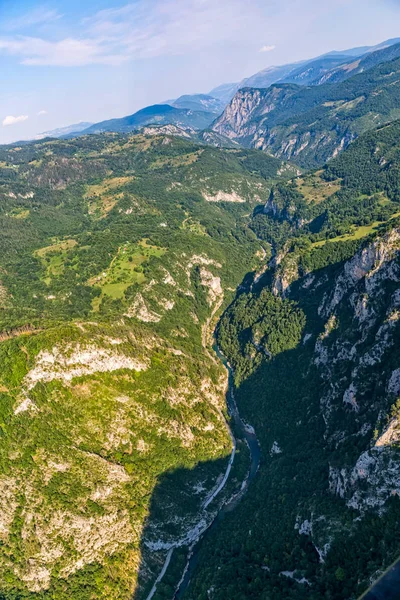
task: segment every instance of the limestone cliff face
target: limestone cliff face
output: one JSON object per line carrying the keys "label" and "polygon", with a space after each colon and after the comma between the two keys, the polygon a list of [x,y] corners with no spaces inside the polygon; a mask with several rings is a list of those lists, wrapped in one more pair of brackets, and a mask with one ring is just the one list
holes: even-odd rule
{"label": "limestone cliff face", "polygon": [[231,139],[237,139],[249,138],[249,146],[256,147],[255,143],[258,138],[258,124],[254,122],[257,118],[267,114],[276,109],[280,101],[288,95],[289,87],[283,86],[272,86],[271,88],[265,89],[245,88],[238,91],[227,106],[222,114],[212,125],[212,130]]}
{"label": "limestone cliff face", "polygon": [[272,85],[268,89],[245,88],[239,90],[228,105],[223,113],[211,126],[214,132],[236,140],[246,147],[260,149],[278,158],[292,161],[305,168],[312,168],[322,165],[342,152],[357,137],[364,132],[393,121],[399,109],[399,85],[400,59],[350,78],[346,83],[336,83],[318,86],[303,86],[292,83],[280,83]]}
{"label": "limestone cliff face", "polygon": [[292,119],[280,124],[280,113],[291,112],[296,102],[295,94],[296,86],[288,85],[274,85],[267,89],[244,88],[237,92],[220,117],[214,121],[212,127],[213,131],[230,139],[235,140],[248,147],[260,149],[282,159],[296,161],[300,164],[305,163],[310,156],[321,155],[324,161],[333,158],[346,148],[355,137],[354,133],[347,129],[341,130],[335,128],[328,130],[319,128],[315,132],[312,128],[306,130]]}
{"label": "limestone cliff face", "polygon": [[[302,286],[307,288],[307,294],[315,294],[318,287],[326,287],[317,311],[325,322],[325,331],[312,341],[312,337],[305,339],[307,344],[314,343],[313,363],[325,385],[320,400],[320,408],[325,424],[325,440],[327,448],[335,449],[336,458],[329,471],[330,492],[343,499],[348,507],[357,510],[361,516],[369,508],[384,512],[386,503],[394,495],[400,495],[400,464],[398,458],[399,426],[397,400],[400,394],[400,359],[398,342],[400,330],[400,228],[395,228],[363,248],[339,270],[332,281],[308,277]],[[348,454],[345,459],[341,449],[353,440],[353,446],[360,450]]]}
{"label": "limestone cliff face", "polygon": [[[396,227],[362,247],[356,254],[333,272],[325,271],[317,272],[301,277],[298,268],[298,256],[283,252],[275,257],[273,291],[277,295],[294,299],[319,298],[316,313],[324,325],[321,333],[306,329],[302,343],[309,348],[313,347],[310,364],[305,370],[316,370],[321,383],[320,413],[325,424],[324,445],[327,451],[337,457],[329,466],[329,492],[345,501],[348,508],[357,510],[361,516],[369,509],[384,511],[386,503],[394,495],[400,496],[400,464],[398,454],[400,433],[398,400],[400,396],[400,358],[398,341],[400,332],[400,228]],[[350,445],[360,450],[345,454],[341,449]]]}

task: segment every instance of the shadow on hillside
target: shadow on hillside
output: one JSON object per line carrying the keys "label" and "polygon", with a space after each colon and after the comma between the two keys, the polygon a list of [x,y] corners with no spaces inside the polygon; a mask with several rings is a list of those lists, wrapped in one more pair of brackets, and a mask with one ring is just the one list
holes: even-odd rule
{"label": "shadow on hillside", "polygon": [[[369,445],[369,437],[358,435],[360,414],[345,409],[339,397],[337,416],[332,426],[339,427],[350,441],[339,448],[325,439],[326,425],[321,413],[321,399],[331,383],[323,380],[314,360],[315,341],[324,329],[324,323],[316,311],[331,283],[328,277],[315,292],[302,300],[298,283],[293,285],[292,296],[298,300],[307,317],[306,333],[312,333],[314,342],[300,342],[296,348],[282,352],[271,361],[266,361],[241,384],[235,395],[243,418],[255,426],[263,452],[263,466],[248,493],[229,518],[221,522],[204,539],[199,548],[198,558],[201,570],[193,566],[189,597],[196,598],[213,585],[227,598],[263,597],[309,599],[310,589],[306,583],[298,583],[290,574],[298,572],[298,580],[312,581],[315,598],[331,597],[340,600],[354,595],[360,587],[360,581],[366,580],[388,560],[398,554],[400,514],[400,500],[393,498],[386,514],[378,520],[372,515],[357,523],[352,537],[346,529],[332,542],[328,556],[321,562],[317,546],[323,550],[327,538],[324,517],[333,522],[345,522],[354,516],[346,507],[343,499],[329,493],[329,468],[332,463],[353,465]],[[171,600],[186,563],[186,556],[178,552],[152,600]],[[180,472],[162,477],[154,494],[148,529],[164,498],[180,485]],[[367,400],[377,398],[373,378],[365,392],[366,408],[365,421],[375,422],[380,406]],[[294,524],[308,523],[315,507],[322,519],[314,521],[314,537],[301,534]],[[337,372],[336,377],[351,378],[349,370]],[[371,599],[400,598],[400,596],[366,596]],[[147,593],[135,595],[135,600],[146,600]],[[339,267],[335,265],[324,272],[331,275]],[[168,501],[162,514],[168,515]],[[379,398],[384,409],[385,396]],[[163,568],[160,561],[157,573]]]}
{"label": "shadow on hillside", "polygon": [[[265,458],[262,463],[270,462],[267,456],[276,435],[275,427],[280,426],[291,439],[295,448],[292,461],[287,454],[267,467],[272,469],[273,478],[279,478],[279,471],[282,470],[289,485],[289,494],[295,490],[294,480],[303,478],[307,489],[307,462],[311,460],[316,447],[311,443],[304,443],[300,433],[292,428],[292,419],[299,419],[304,408],[290,406],[289,398],[293,399],[293,383],[287,376],[288,372],[299,374],[301,381],[303,364],[299,364],[299,354],[297,350],[283,352],[273,362],[274,378],[280,382],[277,386],[278,402],[270,406],[276,413],[272,423],[268,408],[269,398],[276,395],[269,385],[268,380],[271,375],[271,365],[264,364],[244,382],[237,391],[242,417],[255,425]],[[195,516],[200,509],[193,489],[199,481],[205,481],[207,475],[215,478],[226,470],[227,459],[201,463],[192,470],[180,469],[162,475],[152,495],[148,519],[143,530],[141,545],[142,563],[134,600],[147,600],[156,578],[163,570],[167,551],[158,554],[149,550],[147,543],[158,539],[179,538],[180,534],[179,526],[173,520],[174,515],[181,513],[183,506],[186,514]],[[197,547],[195,560],[191,564],[191,580],[194,585],[193,593],[197,593],[198,579],[197,559],[203,564],[208,551],[219,544],[216,536],[221,537],[226,561],[236,565],[238,548],[250,556],[260,548],[247,549],[253,538],[256,545],[260,542],[267,548],[271,542],[258,537],[258,532],[249,537],[249,532],[255,527],[265,528],[264,518],[260,512],[260,495],[269,495],[271,490],[263,469],[252,483],[243,499],[224,508],[215,523]],[[183,596],[175,596],[175,591],[187,565],[188,551],[187,547],[175,549],[162,581],[158,584],[152,600],[172,600]],[[295,548],[294,539],[300,537],[298,533],[293,531],[293,558],[295,562],[306,551],[313,562],[318,563],[317,552],[306,539],[301,539],[301,544]],[[274,581],[275,589],[284,590],[293,588],[292,584],[280,576],[278,572]],[[275,535],[278,540],[281,533],[282,504],[273,507],[277,510]],[[315,423],[312,437],[322,436],[321,426]],[[236,419],[232,418],[232,426],[240,439],[241,433],[236,426]],[[269,576],[267,570],[261,571],[261,564],[258,569],[262,578]],[[249,464],[248,458],[242,475],[245,480]],[[148,579],[150,568],[153,574],[150,582]],[[305,466],[299,473],[299,463]],[[298,393],[304,384],[299,383]],[[162,531],[162,535],[157,535],[157,531]],[[257,420],[252,420],[258,413]],[[248,397],[250,405],[246,406]]]}
{"label": "shadow on hillside", "polygon": [[[201,492],[203,486],[208,490],[213,490],[220,475],[225,473],[229,459],[229,456],[217,460],[201,462],[192,469],[181,468],[162,474],[153,492],[150,503],[149,514],[142,531],[141,546],[141,564],[139,573],[137,590],[134,595],[134,600],[146,600],[157,577],[163,569],[168,551],[164,548],[157,552],[152,548],[152,544],[163,543],[184,539],[188,532],[201,524],[202,519],[206,517],[207,521],[212,521],[211,510],[201,510],[205,499],[205,491]],[[152,600],[172,600],[175,589],[184,571],[187,559],[189,543],[174,550],[167,572],[158,586]],[[210,509],[215,508],[222,496],[222,491],[211,504]],[[150,571],[152,575],[149,580]]]}
{"label": "shadow on hillside", "polygon": [[[143,528],[141,542],[141,562],[137,588],[132,600],[146,600],[152,592],[157,577],[164,571],[168,550],[153,551],[151,545],[158,541],[167,542],[184,539],[187,531],[199,526],[205,517],[208,525],[212,523],[216,508],[220,505],[225,493],[231,495],[235,481],[235,477],[239,477],[239,488],[248,471],[248,457],[245,465],[236,472],[238,459],[238,447],[232,470],[225,486],[204,511],[203,504],[211,492],[217,489],[222,476],[226,473],[230,457],[230,452],[223,458],[199,463],[192,469],[180,468],[161,475],[151,497],[148,517]],[[174,548],[173,554],[161,582],[157,584],[152,600],[173,600],[177,586],[183,575],[188,558],[189,544]],[[247,273],[237,289],[236,298],[250,289],[255,272]],[[232,416],[230,426],[236,437],[237,424],[240,418]],[[229,408],[229,389],[226,396],[226,403]],[[186,527],[182,525],[182,517],[186,523]],[[229,379],[232,386],[232,374]]]}

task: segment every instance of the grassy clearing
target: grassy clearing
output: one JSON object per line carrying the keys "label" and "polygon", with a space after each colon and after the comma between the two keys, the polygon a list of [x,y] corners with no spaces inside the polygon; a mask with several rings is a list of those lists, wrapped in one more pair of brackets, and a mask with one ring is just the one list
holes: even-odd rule
{"label": "grassy clearing", "polygon": [[96,216],[99,218],[103,218],[107,216],[117,203],[119,199],[123,197],[123,193],[120,193],[113,196],[104,196],[93,199],[88,202],[88,214]]}
{"label": "grassy clearing", "polygon": [[21,209],[14,209],[9,215],[9,216],[15,219],[17,219],[24,220],[28,218],[30,214],[30,210],[28,209],[25,210]]}
{"label": "grassy clearing", "polygon": [[340,180],[327,182],[321,178],[322,171],[318,171],[306,176],[298,178],[295,181],[299,191],[304,197],[308,203],[313,203],[318,204],[330,197],[340,189]]}
{"label": "grassy clearing", "polygon": [[160,257],[165,253],[165,249],[148,244],[148,240],[144,239],[137,244],[133,244],[127,243],[120,246],[116,255],[111,262],[107,270],[96,276],[91,278],[88,283],[93,286],[100,287],[102,292],[100,297],[95,299],[92,305],[94,310],[97,310],[101,302],[101,298],[106,295],[114,299],[118,299],[123,298],[125,292],[128,287],[135,283],[141,284],[145,281],[145,277],[142,265],[152,256]]}
{"label": "grassy clearing", "polygon": [[56,243],[52,245],[38,249],[34,254],[39,257],[43,259],[47,254],[58,253],[64,252],[69,250],[77,245],[77,241],[71,238],[72,239],[67,239]]}
{"label": "grassy clearing", "polygon": [[350,110],[354,108],[359,104],[364,101],[365,101],[365,96],[361,96],[359,97],[358,97],[353,100],[347,102],[343,102],[340,106],[337,107],[337,112],[342,111]]}
{"label": "grassy clearing", "polygon": [[183,221],[181,227],[185,230],[189,231],[194,234],[203,236],[207,235],[206,228],[197,221],[189,217]]}
{"label": "grassy clearing", "polygon": [[85,198],[90,198],[94,196],[100,196],[104,194],[117,189],[126,185],[132,181],[134,177],[126,176],[124,177],[115,177],[103,180],[100,184],[88,185],[86,191]]}
{"label": "grassy clearing", "polygon": [[171,167],[178,167],[189,166],[197,161],[203,152],[203,150],[200,150],[193,152],[174,157],[159,158],[152,163],[150,169],[157,169],[162,168],[166,166]]}
{"label": "grassy clearing", "polygon": [[353,229],[350,233],[346,234],[327,240],[322,240],[314,243],[311,245],[315,248],[324,246],[327,242],[342,242],[361,239],[370,235],[376,231],[383,224],[395,218],[400,216],[400,211],[391,216],[391,218],[387,221],[374,221],[369,225],[365,226],[361,226]]}
{"label": "grassy clearing", "polygon": [[134,178],[130,176],[126,176],[124,177],[115,177],[103,180],[100,184],[88,185],[86,189],[86,193],[84,197],[88,202],[88,213],[99,218],[104,218],[115,206],[119,199],[123,197],[123,192],[113,193],[116,191],[130,183]]}
{"label": "grassy clearing", "polygon": [[68,251],[77,246],[77,241],[73,239],[68,239],[56,243],[50,246],[45,247],[35,251],[34,255],[40,258],[45,270],[45,276],[43,280],[49,285],[53,276],[54,277],[60,276],[64,271],[64,263],[68,253]]}

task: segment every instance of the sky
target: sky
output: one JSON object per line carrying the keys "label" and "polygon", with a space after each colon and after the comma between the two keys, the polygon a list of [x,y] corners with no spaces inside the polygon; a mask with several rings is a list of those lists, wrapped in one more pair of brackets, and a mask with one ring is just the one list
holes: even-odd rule
{"label": "sky", "polygon": [[41,132],[83,121],[95,122],[131,114],[142,107],[187,93],[206,93],[222,83],[239,81],[266,67],[310,58],[329,51],[376,44],[386,39],[400,36],[400,0],[85,0],[0,0],[0,60],[2,85],[0,91],[0,143],[33,138]]}

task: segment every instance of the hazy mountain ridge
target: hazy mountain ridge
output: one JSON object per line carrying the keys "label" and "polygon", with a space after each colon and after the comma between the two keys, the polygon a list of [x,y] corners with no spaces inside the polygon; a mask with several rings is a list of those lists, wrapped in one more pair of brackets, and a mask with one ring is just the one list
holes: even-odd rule
{"label": "hazy mountain ridge", "polygon": [[397,118],[400,114],[399,88],[398,75],[400,68],[400,58],[377,65],[369,70],[354,76],[340,83],[309,87],[302,87],[291,84],[276,84],[267,89],[244,89],[239,91],[220,117],[213,123],[212,128],[216,133],[226,136],[248,147],[258,148],[278,157],[289,159],[304,167],[312,167],[325,162],[335,156],[348,146],[350,142],[363,132]]}
{"label": "hazy mountain ridge", "polygon": [[[131,115],[94,124],[80,124],[49,131],[39,135],[38,140],[47,137],[71,137],[83,133],[100,133],[105,131],[126,132],[137,130],[148,125],[175,125],[183,129],[188,128],[198,130],[207,129],[217,114],[221,114],[226,106],[238,90],[244,88],[266,88],[277,83],[295,83],[299,85],[318,85],[328,82],[340,81],[382,62],[399,56],[400,46],[397,38],[372,47],[365,47],[352,49],[341,52],[331,52],[316,58],[282,66],[271,66],[235,84],[223,84],[214,89],[208,94],[188,94],[154,105],[146,107]],[[177,110],[172,110],[168,106]]]}
{"label": "hazy mountain ridge", "polygon": [[[213,314],[229,301],[244,275],[261,264],[260,244],[246,224],[246,217],[258,202],[267,200],[273,182],[294,175],[297,169],[276,159],[241,149],[227,151],[196,144],[190,139],[154,133],[150,135],[86,135],[70,140],[54,140],[0,148],[0,221],[6,234],[0,239],[0,361],[1,367],[0,522],[0,596],[9,599],[34,597],[128,599],[151,588],[170,545],[188,543],[213,518],[221,502],[242,484],[240,460],[228,484],[209,508],[203,506],[226,469],[233,445],[224,420],[226,373],[210,349]],[[159,486],[169,492],[152,497]]]}
{"label": "hazy mountain ridge", "polygon": [[[339,51],[331,51],[321,56],[281,66],[270,66],[244,79],[237,83],[227,84],[223,84],[213,89],[209,92],[211,96],[217,97],[227,104],[238,90],[245,87],[249,87],[266,88],[275,83],[282,82],[292,82],[303,85],[324,83],[320,79],[332,71],[332,63],[351,65],[357,57],[361,57],[387,48],[400,42],[400,38],[394,38],[381,43],[375,46],[369,46],[361,47]],[[338,71],[343,78],[343,72],[339,67]],[[323,71],[319,73],[320,77],[318,77],[318,71]],[[332,77],[335,71],[333,68]],[[291,79],[295,76],[295,80]]]}
{"label": "hazy mountain ridge", "polygon": [[[204,111],[194,111],[188,108],[178,108],[164,104],[148,106],[131,115],[124,117],[105,121],[95,124],[90,127],[79,132],[79,135],[108,132],[127,133],[133,131],[138,130],[142,127],[152,124],[156,124],[160,125],[169,124],[176,125],[181,128],[189,127],[200,130],[206,128],[212,121],[215,117],[215,113]],[[73,132],[68,137],[74,137]]]}
{"label": "hazy mountain ridge", "polygon": [[93,123],[89,122],[82,122],[75,124],[55,129],[44,132],[35,137],[38,141],[47,137],[54,138],[59,138],[72,133],[78,133],[84,130],[93,125]]}
{"label": "hazy mountain ridge", "polygon": [[202,111],[211,112],[219,114],[223,111],[225,104],[211,95],[205,94],[189,94],[180,96],[176,99],[164,102],[176,108],[185,108],[196,111]]}
{"label": "hazy mountain ridge", "polygon": [[267,594],[276,599],[358,598],[385,567],[398,557],[400,442],[399,408],[400,382],[399,312],[400,264],[399,122],[365,134],[325,168],[275,187],[263,212],[254,214],[252,227],[275,247],[275,255],[265,276],[247,293],[240,294],[220,321],[218,341],[235,368],[236,396],[243,418],[254,425],[265,458],[257,480],[233,520],[221,524],[219,534],[208,539],[201,550],[198,569],[186,597],[194,600],[212,586],[215,600]]}
{"label": "hazy mountain ridge", "polygon": [[[338,61],[360,72],[337,83],[304,86],[294,82],[240,89],[217,119],[218,98],[197,94],[146,108],[130,116],[95,124],[75,136],[0,147],[0,482],[0,596],[6,600],[42,598],[46,600],[146,600],[165,564],[168,568],[153,599],[172,600],[192,544],[229,498],[240,498],[249,468],[248,446],[239,436],[231,473],[232,444],[225,402],[227,374],[212,348],[218,318],[217,342],[233,368],[234,394],[246,427],[254,428],[261,448],[261,465],[242,501],[234,503],[201,543],[185,600],[242,600],[246,598],[289,600],[356,599],[399,553],[400,501],[400,66],[398,44],[372,52],[370,48],[354,48],[345,56],[332,53],[308,64],[282,67],[287,77],[303,81],[336,71]],[[226,487],[212,500],[227,472]],[[274,77],[273,68],[261,77]]]}
{"label": "hazy mountain ridge", "polygon": [[314,80],[311,84],[315,85],[320,85],[326,83],[336,83],[344,80],[356,74],[367,70],[383,62],[389,61],[399,57],[400,55],[400,43],[396,43],[387,47],[381,48],[373,52],[368,53],[359,59],[344,63],[336,68],[333,68]]}

